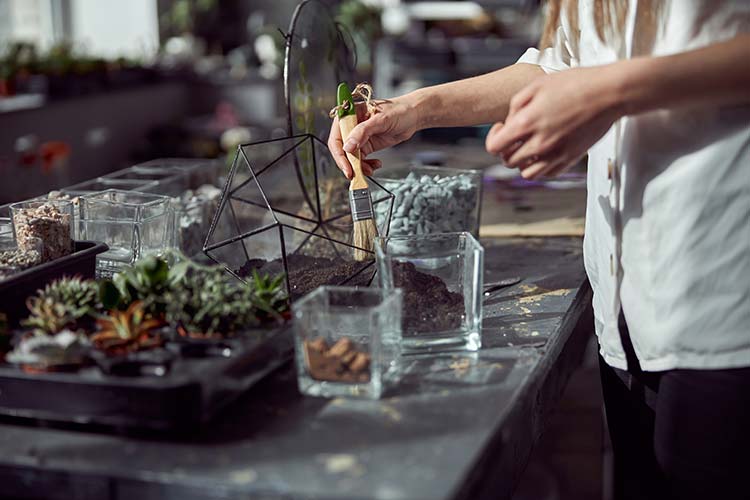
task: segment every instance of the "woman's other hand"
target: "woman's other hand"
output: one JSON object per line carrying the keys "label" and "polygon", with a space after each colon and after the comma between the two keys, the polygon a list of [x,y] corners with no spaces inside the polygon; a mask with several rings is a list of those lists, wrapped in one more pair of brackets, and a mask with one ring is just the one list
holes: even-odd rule
{"label": "woman's other hand", "polygon": [[493,125],[486,139],[486,150],[492,154],[502,156],[508,167],[520,169],[523,177],[527,179],[554,176],[576,163],[606,132],[621,114],[607,67],[571,69],[536,79],[512,97],[506,122]]}
{"label": "woman's other hand", "polygon": [[346,152],[353,153],[360,149],[362,157],[362,167],[365,175],[371,175],[373,171],[381,166],[380,161],[375,159],[367,160],[367,156],[375,152],[397,144],[409,139],[417,131],[418,123],[418,117],[414,100],[408,95],[391,100],[375,100],[379,112],[369,117],[363,103],[357,105],[357,114],[359,123],[352,131],[346,142],[342,141],[339,125],[338,118],[334,118],[328,140],[328,147],[339,168],[349,180],[353,175],[352,167],[346,156]]}

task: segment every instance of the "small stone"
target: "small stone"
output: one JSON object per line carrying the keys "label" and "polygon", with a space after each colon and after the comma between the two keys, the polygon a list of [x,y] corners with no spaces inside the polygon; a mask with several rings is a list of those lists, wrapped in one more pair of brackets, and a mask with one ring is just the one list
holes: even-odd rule
{"label": "small stone", "polygon": [[320,337],[308,343],[311,349],[317,352],[325,352],[328,348],[327,342],[324,338]]}
{"label": "small stone", "polygon": [[350,367],[351,370],[356,373],[361,373],[368,369],[370,364],[370,356],[365,353],[360,352],[356,354],[356,355],[353,361],[351,362]]}
{"label": "small stone", "polygon": [[341,357],[353,348],[353,342],[348,338],[345,337],[340,339],[332,346],[328,352],[329,355],[337,357]]}

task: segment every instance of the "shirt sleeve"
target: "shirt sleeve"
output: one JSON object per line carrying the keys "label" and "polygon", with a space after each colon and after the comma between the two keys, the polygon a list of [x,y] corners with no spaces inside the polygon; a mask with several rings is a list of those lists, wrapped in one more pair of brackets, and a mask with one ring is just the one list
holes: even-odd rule
{"label": "shirt sleeve", "polygon": [[557,72],[578,66],[578,62],[574,48],[568,35],[563,23],[556,31],[555,38],[551,47],[546,48],[541,51],[535,48],[529,48],[521,57],[517,62],[538,65],[547,73]]}

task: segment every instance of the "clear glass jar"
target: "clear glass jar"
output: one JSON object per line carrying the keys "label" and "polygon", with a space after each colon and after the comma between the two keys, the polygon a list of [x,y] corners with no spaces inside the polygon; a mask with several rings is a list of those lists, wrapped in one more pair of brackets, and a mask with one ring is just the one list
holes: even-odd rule
{"label": "clear glass jar", "polygon": [[150,184],[139,189],[141,191],[167,196],[180,196],[189,186],[189,172],[172,168],[143,168],[135,166],[123,169],[101,177],[98,179],[105,184],[111,184],[109,188],[118,188],[118,183],[126,181],[145,181]]}
{"label": "clear glass jar", "polygon": [[476,351],[481,347],[482,296],[483,282],[483,249],[479,242],[468,232],[416,236],[395,236],[377,238],[375,246],[379,280],[382,287],[388,290],[399,288],[403,291],[402,333],[402,350],[404,354],[455,350]]}
{"label": "clear glass jar", "polygon": [[179,172],[185,172],[188,176],[188,189],[196,189],[204,185],[214,185],[218,186],[222,184],[221,177],[225,175],[227,168],[221,160],[211,159],[181,158],[160,158],[138,164],[133,166],[132,169],[137,172],[143,172],[171,170]]}
{"label": "clear glass jar", "polygon": [[130,191],[122,191],[114,189],[82,196],[80,205],[81,211],[79,228],[82,239],[103,242],[109,246],[109,250],[97,256],[97,277],[109,276],[147,255],[161,255],[168,249],[174,247],[174,212],[171,207],[171,197]]}
{"label": "clear glass jar", "polygon": [[302,393],[313,396],[379,398],[388,382],[395,377],[397,360],[399,355],[401,299],[400,291],[372,288],[323,286],[293,304],[296,360],[299,388]]}

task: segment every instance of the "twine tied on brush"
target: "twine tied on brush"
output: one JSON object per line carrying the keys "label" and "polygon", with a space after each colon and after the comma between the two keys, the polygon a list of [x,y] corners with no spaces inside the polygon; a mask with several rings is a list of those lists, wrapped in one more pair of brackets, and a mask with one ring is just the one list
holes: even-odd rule
{"label": "twine tied on brush", "polygon": [[[373,90],[371,85],[367,83],[358,83],[351,93],[353,98],[359,98],[360,100],[356,101],[355,104],[364,103],[369,117],[379,112],[379,105],[372,99]],[[348,112],[350,105],[349,101],[345,102],[336,106],[330,110],[329,115],[330,118],[334,118],[340,109]]]}

